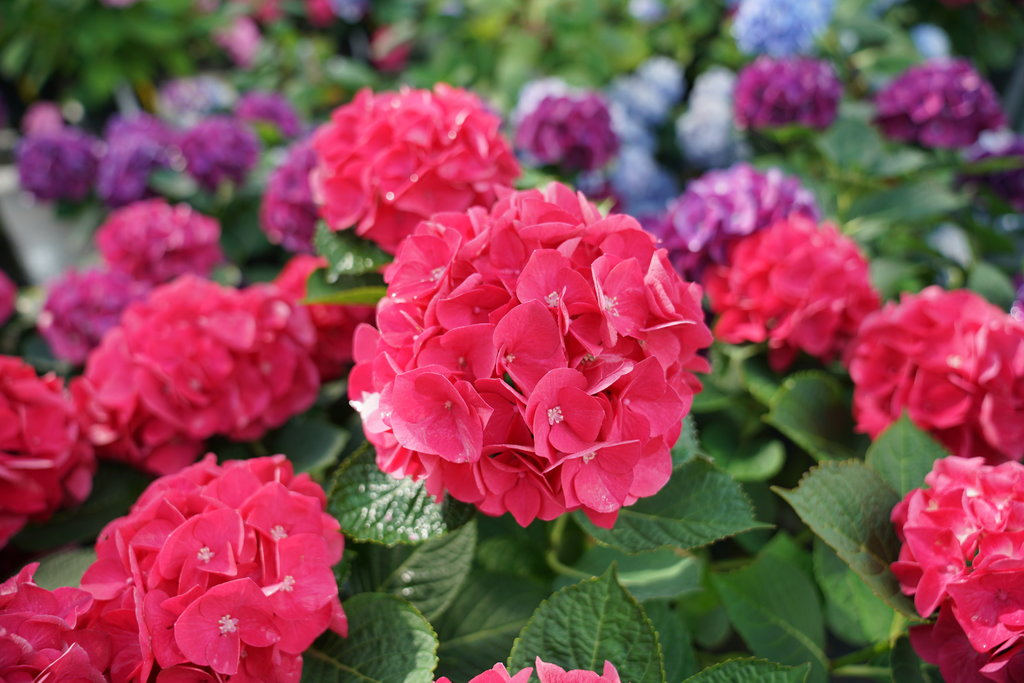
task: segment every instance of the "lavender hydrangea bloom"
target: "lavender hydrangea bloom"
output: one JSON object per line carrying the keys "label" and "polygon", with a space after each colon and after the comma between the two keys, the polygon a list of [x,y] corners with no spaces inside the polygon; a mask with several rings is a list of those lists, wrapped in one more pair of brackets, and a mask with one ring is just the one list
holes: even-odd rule
{"label": "lavender hydrangea bloom", "polygon": [[97,139],[74,128],[67,127],[24,137],[15,151],[21,187],[41,201],[50,201],[62,199],[79,201],[85,198],[91,190],[97,169],[101,144]]}
{"label": "lavender hydrangea bloom", "polygon": [[161,86],[158,93],[158,113],[164,118],[185,127],[192,126],[206,116],[216,111],[229,109],[235,101],[237,96],[231,85],[222,79],[208,74],[172,80]]}
{"label": "lavender hydrangea bloom", "polygon": [[370,8],[370,0],[328,0],[332,13],[339,18],[349,23],[356,23],[362,20],[368,12]]}
{"label": "lavender hydrangea bloom", "polygon": [[813,194],[801,185],[797,178],[785,175],[777,169],[760,171],[744,163],[722,171],[712,171],[690,183],[685,192],[669,205],[666,215],[653,231],[662,241],[676,267],[688,278],[698,280],[706,266],[712,263],[722,263],[727,259],[729,247],[738,240],[790,216],[803,216],[818,220],[820,213]]}
{"label": "lavender hydrangea bloom", "polygon": [[764,54],[778,57],[809,53],[816,40],[827,28],[833,14],[835,0],[742,0],[737,11],[733,27],[733,32],[740,50],[747,54]]}
{"label": "lavender hydrangea bloom", "polygon": [[136,281],[126,274],[112,271],[92,270],[79,273],[72,270],[50,286],[46,302],[38,319],[39,331],[57,357],[75,364],[83,363],[91,350],[97,346],[106,332],[117,324],[124,309],[133,302],[145,297],[150,289],[148,284]]}
{"label": "lavender hydrangea bloom", "polygon": [[679,194],[679,186],[672,174],[658,164],[649,151],[642,148],[628,146],[621,149],[610,175],[611,184],[615,194],[622,202],[624,212],[634,216],[641,216],[662,213],[669,201]]}
{"label": "lavender hydrangea bloom", "polygon": [[568,171],[593,170],[604,166],[615,154],[618,148],[618,140],[612,128],[611,117],[606,101],[598,93],[587,92],[560,96],[548,96],[541,100],[535,109],[523,117],[516,130],[516,144],[530,158],[540,163],[557,165]]}
{"label": "lavender hydrangea bloom", "polygon": [[748,151],[742,137],[734,125],[733,108],[733,94],[736,78],[733,72],[723,67],[713,67],[696,78],[690,98],[688,110],[675,121],[676,135],[681,152],[688,163],[699,168],[719,168],[728,166],[747,156]]}
{"label": "lavender hydrangea bloom", "polygon": [[742,128],[761,129],[797,124],[821,130],[830,126],[836,117],[842,92],[842,86],[831,64],[822,60],[798,57],[777,59],[762,55],[740,73],[735,91],[735,112],[737,124]]}
{"label": "lavender hydrangea bloom", "polygon": [[294,252],[303,253],[313,253],[312,240],[318,216],[309,179],[311,171],[316,167],[317,159],[310,141],[306,140],[295,144],[290,147],[284,160],[270,175],[260,209],[260,224],[270,241]]}
{"label": "lavender hydrangea bloom", "polygon": [[213,192],[225,181],[241,184],[258,161],[260,147],[258,139],[248,125],[236,118],[228,116],[214,116],[198,123],[184,134],[181,141],[181,150],[185,159],[187,172],[206,190]]}
{"label": "lavender hydrangea bloom", "polygon": [[945,58],[949,57],[951,53],[951,42],[947,33],[937,25],[926,23],[922,23],[911,28],[909,34],[912,41],[919,54],[926,59]]}
{"label": "lavender hydrangea bloom", "polygon": [[685,87],[684,79],[681,67],[674,61],[665,57],[654,57],[641,64],[634,74],[618,77],[612,83],[608,92],[609,100],[620,106],[629,119],[636,119],[649,126],[658,125],[664,121],[672,107],[677,104],[682,97]]}
{"label": "lavender hydrangea bloom", "polygon": [[118,117],[112,120],[106,128],[106,150],[100,161],[97,179],[97,193],[109,207],[119,207],[150,196],[149,183],[153,171],[171,166],[171,148],[176,142],[176,134],[160,120],[147,114],[140,114],[130,118]]}
{"label": "lavender hydrangea bloom", "polygon": [[1006,129],[998,132],[985,132],[980,135],[978,142],[966,151],[966,158],[970,161],[980,161],[986,159],[1014,159],[1020,167],[1007,170],[968,175],[963,180],[968,183],[987,186],[992,192],[1006,201],[1015,211],[1024,213],[1024,137]]}
{"label": "lavender hydrangea bloom", "polygon": [[642,22],[651,23],[659,21],[665,16],[666,10],[663,0],[629,0],[628,10],[631,16],[635,19]]}
{"label": "lavender hydrangea bloom", "polygon": [[302,126],[299,116],[288,100],[278,93],[262,91],[252,91],[242,96],[236,105],[235,114],[244,121],[255,123],[268,123],[275,126],[285,138],[292,138],[300,134]]}
{"label": "lavender hydrangea bloom", "polygon": [[1005,118],[993,88],[966,60],[937,59],[910,68],[887,85],[876,97],[876,122],[888,138],[905,142],[914,142],[929,148],[961,148],[973,144],[984,130],[998,130],[1005,125]]}

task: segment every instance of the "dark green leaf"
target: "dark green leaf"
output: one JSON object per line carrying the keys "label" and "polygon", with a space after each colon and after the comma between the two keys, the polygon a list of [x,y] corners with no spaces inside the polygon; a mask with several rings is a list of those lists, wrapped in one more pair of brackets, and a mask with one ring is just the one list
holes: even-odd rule
{"label": "dark green leaf", "polygon": [[663,649],[666,680],[673,682],[678,681],[697,672],[699,668],[693,648],[691,636],[680,610],[668,600],[644,601],[643,605],[658,634],[659,642],[664,644]]}
{"label": "dark green leaf", "polygon": [[336,277],[342,275],[359,275],[378,272],[380,267],[390,262],[393,258],[373,243],[358,237],[350,230],[334,232],[321,221],[317,226],[314,236],[314,246],[318,254],[328,259],[328,271],[327,282],[334,283]]}
{"label": "dark green leaf", "polygon": [[[614,563],[618,573],[619,582],[639,601],[661,598],[673,598],[685,593],[701,590],[702,566],[701,561],[693,555],[680,554],[670,549],[663,549],[630,555],[606,546],[595,546],[586,551],[580,559],[572,568],[581,574],[576,577],[601,575]],[[556,580],[555,587],[559,588],[574,582],[571,577],[563,575]]]}
{"label": "dark green leaf", "polygon": [[900,638],[894,645],[890,653],[891,679],[893,683],[926,683],[927,679],[923,674],[921,668],[921,660],[915,652],[908,638]]}
{"label": "dark green leaf", "polygon": [[345,274],[336,276],[332,279],[327,269],[320,268],[312,272],[307,281],[306,297],[302,303],[309,304],[361,305],[374,305],[387,294],[381,274],[373,272],[358,274]]}
{"label": "dark green leaf", "polygon": [[890,189],[885,189],[866,195],[855,201],[846,213],[845,219],[871,217],[884,219],[895,224],[908,223],[946,214],[962,207],[968,202],[963,194],[953,192],[947,183],[937,179],[929,179],[911,183],[902,183]]}
{"label": "dark green leaf", "polygon": [[973,266],[968,275],[967,282],[967,287],[977,293],[996,306],[1003,309],[1009,309],[1016,299],[1016,289],[1008,276],[996,267],[989,263],[980,261]]}
{"label": "dark green leaf", "polygon": [[695,421],[692,415],[687,415],[683,420],[681,433],[679,438],[672,449],[673,467],[677,467],[683,463],[691,459],[700,453],[700,445]]}
{"label": "dark green leaf", "polygon": [[77,587],[85,571],[96,559],[95,549],[89,548],[75,548],[77,549],[64,550],[48,555],[38,560],[40,564],[34,575],[34,582],[44,588],[50,590],[67,586]]}
{"label": "dark green leaf", "polygon": [[885,640],[888,636],[895,614],[894,610],[886,604],[820,539],[816,539],[813,556],[815,576],[825,598],[825,616],[830,630],[848,643],[864,646]]}
{"label": "dark green leaf", "polygon": [[924,478],[931,470],[935,461],[948,455],[946,449],[925,432],[914,425],[907,415],[903,415],[900,419],[892,424],[872,443],[867,452],[866,461],[900,496],[905,496],[910,490],[924,486]]}
{"label": "dark green leaf", "polygon": [[810,670],[810,664],[805,664],[798,666],[787,666],[764,660],[751,658],[729,660],[712,666],[685,680],[685,683],[803,683],[807,681]]}
{"label": "dark green leaf", "polygon": [[293,464],[297,472],[321,473],[334,464],[349,440],[349,433],[326,420],[308,416],[301,416],[291,420],[273,434],[267,445],[271,453],[284,453]]}
{"label": "dark green leaf", "polygon": [[848,394],[834,377],[819,371],[809,371],[795,374],[786,379],[779,391],[771,400],[770,410],[764,419],[782,432],[818,460],[855,457],[860,451],[860,441],[851,437],[853,430],[852,411]]}

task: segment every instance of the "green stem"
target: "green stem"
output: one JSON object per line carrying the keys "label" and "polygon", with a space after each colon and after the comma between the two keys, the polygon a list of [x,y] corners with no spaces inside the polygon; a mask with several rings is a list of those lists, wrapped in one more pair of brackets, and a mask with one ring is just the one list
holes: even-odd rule
{"label": "green stem", "polygon": [[861,678],[865,677],[882,676],[890,677],[892,671],[887,667],[883,667],[859,665],[852,665],[839,669],[835,669],[831,672],[833,677],[854,677]]}
{"label": "green stem", "polygon": [[830,667],[837,676],[840,669],[848,669],[853,665],[859,665],[891,650],[894,642],[884,641],[854,652],[832,661]]}

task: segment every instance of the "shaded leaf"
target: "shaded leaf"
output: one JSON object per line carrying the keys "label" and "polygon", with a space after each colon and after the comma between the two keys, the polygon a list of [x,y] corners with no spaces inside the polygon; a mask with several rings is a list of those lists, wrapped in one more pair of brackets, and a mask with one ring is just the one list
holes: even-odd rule
{"label": "shaded leaf", "polygon": [[895,614],[894,610],[873,593],[869,587],[820,539],[816,539],[813,554],[815,576],[825,598],[825,616],[829,629],[848,643],[863,646],[885,640],[888,636]]}
{"label": "shaded leaf", "polygon": [[760,659],[750,658],[729,660],[712,666],[685,680],[685,683],[803,683],[807,680],[810,669],[810,664],[805,664],[798,666],[787,666]]}
{"label": "shaded leaf", "polygon": [[35,583],[44,588],[51,590],[61,587],[69,586],[76,587],[80,584],[81,578],[85,571],[96,559],[95,549],[90,548],[77,548],[57,552],[44,557],[38,560],[39,566],[35,573],[34,578]]}
{"label": "shaded leaf", "polygon": [[851,405],[848,394],[834,377],[819,371],[809,371],[795,374],[786,379],[771,401],[770,410],[764,419],[786,435],[816,459],[842,459],[856,456],[860,451],[859,440],[851,437],[854,433]]}
{"label": "shaded leaf", "polygon": [[924,478],[931,470],[935,461],[948,455],[946,449],[916,425],[905,414],[877,437],[867,451],[866,462],[901,496],[905,496],[910,490],[924,486]]}

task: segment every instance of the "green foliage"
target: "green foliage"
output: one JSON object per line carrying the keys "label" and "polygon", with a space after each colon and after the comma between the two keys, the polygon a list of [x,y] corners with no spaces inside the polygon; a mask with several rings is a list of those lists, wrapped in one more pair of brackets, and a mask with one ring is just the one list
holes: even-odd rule
{"label": "green foliage", "polygon": [[809,679],[810,663],[797,666],[787,666],[764,660],[751,658],[744,658],[725,661],[708,668],[693,676],[686,679],[685,683],[803,683]]}
{"label": "green foliage", "polygon": [[830,630],[848,643],[865,646],[875,642],[884,641],[888,636],[896,615],[893,609],[875,595],[859,576],[855,573],[820,539],[815,541],[813,555],[815,577],[824,597],[826,622]]}
{"label": "green foliage", "polygon": [[924,478],[931,470],[936,460],[947,456],[946,449],[935,441],[931,436],[914,425],[908,416],[904,415],[891,425],[873,442],[866,455],[866,461],[891,488],[901,496],[905,496],[909,491],[924,486]]}
{"label": "green foliage", "polygon": [[794,374],[787,378],[771,401],[770,410],[764,419],[791,439],[817,460],[842,459],[857,456],[862,450],[862,440],[854,436],[850,395],[834,377],[819,371],[809,371]]}
{"label": "green foliage", "polygon": [[39,559],[39,566],[34,575],[34,582],[45,589],[52,590],[61,587],[68,586],[77,587],[85,571],[96,559],[96,551],[91,548],[76,548],[56,552]]}

